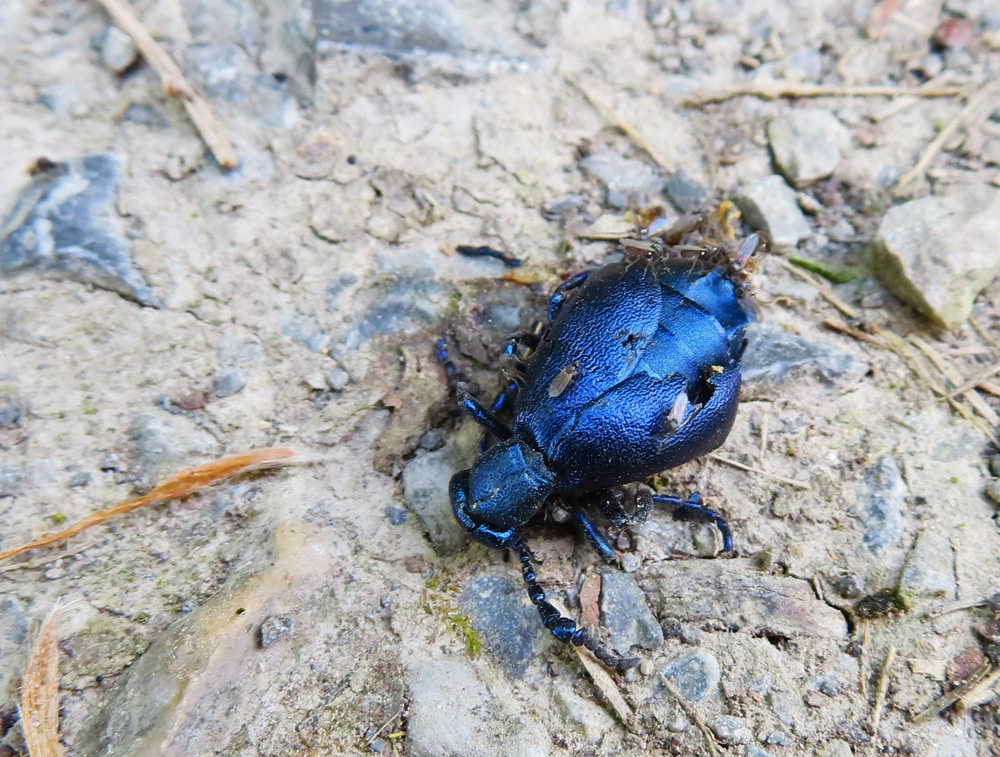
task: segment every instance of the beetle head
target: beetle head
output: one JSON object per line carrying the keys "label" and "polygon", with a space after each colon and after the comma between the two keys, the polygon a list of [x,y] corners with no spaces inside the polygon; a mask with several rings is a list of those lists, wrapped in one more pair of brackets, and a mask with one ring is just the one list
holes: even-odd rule
{"label": "beetle head", "polygon": [[516,529],[528,521],[539,509],[552,492],[554,475],[547,466],[541,454],[522,441],[508,439],[494,446],[481,455],[471,469],[459,472],[452,477],[449,488],[452,507],[458,522],[478,540],[491,547],[507,546]]}

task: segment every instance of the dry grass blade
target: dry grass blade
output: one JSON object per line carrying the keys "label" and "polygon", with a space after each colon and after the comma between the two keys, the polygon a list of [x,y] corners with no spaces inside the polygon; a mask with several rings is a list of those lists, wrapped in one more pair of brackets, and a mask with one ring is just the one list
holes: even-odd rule
{"label": "dry grass blade", "polygon": [[968,88],[949,86],[930,88],[923,86],[916,87],[873,85],[813,85],[790,81],[779,81],[775,80],[736,85],[698,93],[685,98],[684,105],[693,106],[722,101],[741,96],[751,96],[766,100],[773,100],[785,98],[854,97],[878,97],[882,96],[897,97],[906,96],[925,97],[947,97],[968,93]]}
{"label": "dry grass blade", "polygon": [[268,448],[228,457],[183,471],[171,477],[144,496],[123,502],[91,515],[67,529],[0,553],[0,561],[24,552],[61,541],[117,516],[148,505],[189,495],[217,482],[244,473],[288,464],[296,453],[289,448]]}
{"label": "dry grass blade", "polygon": [[990,661],[984,661],[980,667],[973,673],[966,682],[936,699],[922,711],[912,717],[912,723],[919,724],[928,721],[936,716],[974,690],[976,690],[991,673],[992,667]]}
{"label": "dry grass blade", "polygon": [[839,298],[826,283],[808,272],[795,266],[784,259],[772,255],[768,260],[773,260],[795,276],[812,285],[820,292],[821,296],[848,318],[857,318],[861,315],[857,310]]}
{"label": "dry grass blade", "polygon": [[710,454],[710,458],[735,468],[759,475],[805,490],[810,490],[811,487],[809,483],[788,478],[768,472],[759,468],[747,465],[716,454]]}
{"label": "dry grass blade", "polygon": [[888,690],[889,676],[889,672],[897,654],[897,650],[895,646],[890,646],[888,651],[877,682],[876,694],[872,712],[871,723],[873,735],[877,737],[880,723],[882,710],[885,704],[886,696]]}
{"label": "dry grass blade", "polygon": [[191,119],[220,166],[228,170],[238,168],[238,159],[227,135],[208,104],[187,81],[179,67],[150,34],[127,6],[119,0],[97,0],[115,22],[133,41],[143,56],[160,77],[164,88],[168,94],[181,100]]}
{"label": "dry grass blade", "polygon": [[696,708],[683,697],[670,680],[666,678],[661,678],[665,687],[674,697],[685,712],[696,724],[703,736],[708,746],[709,753],[714,757],[718,757],[719,751],[715,737]]}
{"label": "dry grass blade", "polygon": [[23,678],[20,711],[23,732],[31,757],[61,757],[64,753],[59,737],[59,692],[58,648],[55,630],[59,612],[55,609],[43,625],[30,657]]}

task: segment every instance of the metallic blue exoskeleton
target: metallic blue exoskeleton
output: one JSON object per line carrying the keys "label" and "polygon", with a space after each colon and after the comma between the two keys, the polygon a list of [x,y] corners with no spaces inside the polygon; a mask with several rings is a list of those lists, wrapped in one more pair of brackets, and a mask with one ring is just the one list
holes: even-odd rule
{"label": "metallic blue exoskeleton", "polygon": [[[606,561],[614,558],[614,552],[586,513],[595,506],[616,526],[625,526],[648,513],[650,501],[640,502],[631,516],[615,495],[616,488],[648,477],[712,451],[724,442],[734,422],[740,389],[740,363],[746,344],[745,330],[755,315],[739,271],[757,243],[753,237],[733,256],[716,249],[693,255],[689,248],[637,244],[623,261],[571,278],[558,289],[550,304],[550,322],[524,366],[510,428],[470,395],[461,395],[461,405],[499,441],[482,453],[471,469],[457,473],[450,482],[450,496],[456,519],[474,538],[493,548],[513,548],[519,553],[529,593],[545,624],[557,638],[591,648],[604,663],[621,671],[637,663],[604,650],[591,635],[548,603],[535,578],[530,555],[519,531],[554,494],[565,502],[591,544]],[[650,499],[708,516],[719,525],[727,551],[733,549],[728,527],[719,515],[703,507],[696,494],[686,501],[657,495]]]}

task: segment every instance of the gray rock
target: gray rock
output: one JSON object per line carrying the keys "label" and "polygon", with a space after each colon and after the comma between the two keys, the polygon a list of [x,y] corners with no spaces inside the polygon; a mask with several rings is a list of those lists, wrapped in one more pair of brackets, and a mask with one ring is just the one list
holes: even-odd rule
{"label": "gray rock", "polygon": [[293,621],[291,617],[283,616],[278,617],[272,616],[268,616],[261,624],[258,630],[258,644],[260,648],[265,649],[271,646],[284,636],[290,633],[293,625]]}
{"label": "gray rock", "polygon": [[194,421],[184,416],[171,414],[159,409],[148,409],[134,418],[129,433],[136,446],[141,469],[151,481],[156,482],[179,470],[190,466],[195,458],[216,451],[217,442],[210,434],[198,427]]}
{"label": "gray rock", "polygon": [[121,220],[115,207],[122,168],[122,159],[116,155],[108,153],[88,156],[55,166],[38,174],[22,192],[15,207],[0,223],[0,277],[10,277],[30,271],[55,279],[69,279],[114,291],[143,305],[157,307],[160,303],[135,267],[131,257],[131,246],[123,232]]}
{"label": "gray rock", "polygon": [[641,585],[658,616],[676,618],[682,622],[718,626],[731,630],[745,630],[756,636],[766,635],[790,638],[805,636],[840,639],[847,635],[846,622],[842,613],[818,600],[808,582],[784,576],[774,576],[753,570],[748,561],[740,559],[723,561],[672,561],[668,563],[647,565]]}
{"label": "gray rock", "polygon": [[565,683],[556,685],[554,693],[555,701],[565,721],[581,733],[588,741],[598,741],[615,728],[615,723],[613,719],[604,709],[594,702],[578,695]]}
{"label": "gray rock", "polygon": [[394,505],[390,505],[385,508],[385,514],[391,525],[396,526],[401,525],[409,520],[409,512],[405,509]]}
{"label": "gray rock", "polygon": [[759,747],[755,745],[749,745],[747,752],[747,757],[773,757],[770,753]]}
{"label": "gray rock", "polygon": [[983,185],[964,187],[947,196],[931,196],[907,202],[888,211],[879,226],[874,245],[872,262],[875,275],[888,290],[928,317],[940,328],[955,329],[969,318],[976,295],[1000,272],[1000,259],[994,242],[1000,237],[1000,189]]}
{"label": "gray rock", "polygon": [[708,195],[707,189],[698,182],[690,178],[682,168],[669,175],[663,186],[663,190],[673,205],[683,212],[694,212],[704,208]]}
{"label": "gray rock", "polygon": [[11,402],[0,408],[0,428],[12,428],[20,426],[22,415],[22,406],[13,402]]}
{"label": "gray rock", "polygon": [[745,719],[729,716],[719,716],[709,722],[709,726],[722,745],[736,745],[749,743],[753,738],[752,731]]}
{"label": "gray rock", "polygon": [[815,757],[850,757],[854,754],[849,744],[843,740],[837,739],[833,739],[825,742],[816,747]]}
{"label": "gray rock", "polygon": [[769,123],[767,131],[770,146],[778,169],[793,186],[800,188],[831,175],[841,160],[842,152],[850,145],[850,135],[841,122],[827,110],[812,108],[796,108],[784,112]]}
{"label": "gray rock", "polygon": [[781,176],[774,175],[761,180],[737,195],[736,202],[748,223],[754,228],[766,231],[769,235],[771,244],[776,250],[794,248],[799,242],[810,234],[810,226],[797,201],[795,192],[784,180]]}
{"label": "gray rock", "polygon": [[101,43],[100,52],[102,63],[113,73],[120,74],[130,67],[136,60],[138,52],[133,42],[129,36],[115,26],[108,26]]}
{"label": "gray rock", "polygon": [[88,471],[80,471],[72,476],[68,484],[70,488],[83,487],[89,485],[92,479],[92,474]]}
{"label": "gray rock", "polygon": [[417,757],[516,757],[542,757],[549,754],[549,736],[540,724],[526,713],[513,711],[513,702],[498,700],[480,681],[471,665],[454,657],[418,660],[407,672],[410,697],[407,726],[408,753]]}
{"label": "gray rock", "polygon": [[749,344],[744,355],[742,372],[744,385],[750,390],[760,389],[766,390],[808,377],[815,378],[828,385],[860,377],[868,371],[868,365],[859,359],[853,351],[845,350],[831,340],[814,336],[807,339],[773,322],[759,322],[751,325],[748,331]]}
{"label": "gray rock", "polygon": [[690,701],[700,701],[706,697],[714,699],[718,697],[721,672],[718,660],[712,653],[705,650],[699,650],[667,664],[661,675],[670,682],[684,698]]}
{"label": "gray rock", "polygon": [[898,594],[911,609],[919,598],[942,597],[955,600],[957,590],[955,574],[954,555],[951,544],[947,537],[933,529],[927,529],[920,532],[913,547],[907,557],[903,569],[898,588]]}
{"label": "gray rock", "polygon": [[229,370],[217,377],[213,386],[213,391],[216,396],[220,398],[224,398],[229,397],[239,392],[246,386],[247,380],[245,374],[238,370]]}
{"label": "gray rock", "polygon": [[498,576],[482,576],[470,582],[460,597],[460,605],[463,611],[469,615],[473,628],[483,637],[483,649],[494,658],[505,671],[517,678],[523,678],[532,662],[537,658],[544,637],[540,625],[537,611],[529,601],[522,585]]}
{"label": "gray rock", "polygon": [[337,367],[330,370],[326,373],[325,379],[330,388],[335,391],[342,391],[347,385],[350,378],[348,373],[341,368]]}
{"label": "gray rock", "polygon": [[400,333],[410,333],[438,322],[449,302],[454,290],[451,285],[431,278],[400,278],[378,288],[375,301],[366,311],[358,328],[359,335],[364,341],[380,335]]}
{"label": "gray rock", "polygon": [[649,205],[653,199],[659,196],[663,182],[653,169],[642,161],[627,158],[610,151],[599,151],[589,155],[580,162],[581,168],[599,181],[606,187],[606,203],[614,208],[623,208],[632,202],[641,206]]}
{"label": "gray rock", "polygon": [[889,547],[898,545],[902,535],[904,499],[907,493],[907,488],[902,476],[898,463],[890,457],[884,457],[865,471],[863,478],[864,485],[857,504],[851,507],[850,512],[860,518],[863,529],[863,542],[872,553],[879,554]]}
{"label": "gray rock", "polygon": [[608,571],[602,575],[601,596],[601,609],[603,623],[610,633],[612,646],[621,654],[627,655],[634,645],[646,649],[655,649],[662,645],[664,640],[662,628],[648,606],[646,598],[633,575],[615,571]]}
{"label": "gray rock", "polygon": [[460,551],[468,541],[468,536],[455,520],[451,508],[448,486],[451,476],[462,467],[449,445],[439,450],[415,456],[405,467],[402,475],[405,503],[420,519],[436,552],[441,555],[449,555]]}
{"label": "gray rock", "polygon": [[19,493],[24,479],[24,476],[20,468],[14,463],[6,460],[0,459],[0,498],[14,496]]}
{"label": "gray rock", "polygon": [[988,481],[984,490],[985,495],[995,504],[1000,505],[1000,479],[994,479],[989,481]]}
{"label": "gray rock", "polygon": [[257,362],[263,357],[260,347],[256,344],[230,334],[223,334],[219,342],[217,353],[219,364],[225,368],[234,367],[241,364]]}
{"label": "gray rock", "polygon": [[20,679],[29,651],[27,644],[29,629],[29,622],[20,603],[11,598],[0,599],[0,701],[11,701],[14,695],[12,685]]}

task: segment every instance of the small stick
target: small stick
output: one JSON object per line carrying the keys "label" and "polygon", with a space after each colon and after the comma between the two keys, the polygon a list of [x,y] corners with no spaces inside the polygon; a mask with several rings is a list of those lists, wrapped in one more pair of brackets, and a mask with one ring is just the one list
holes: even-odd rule
{"label": "small stick", "polygon": [[612,107],[605,103],[590,92],[579,82],[570,76],[566,76],[565,81],[580,92],[587,101],[598,113],[604,119],[627,136],[633,143],[647,154],[657,165],[666,170],[670,171],[675,168],[650,145],[634,126],[623,120]]}
{"label": "small stick", "polygon": [[984,103],[993,102],[999,91],[996,81],[990,86],[985,86],[972,96],[956,117],[945,126],[930,143],[914,167],[897,181],[897,186],[901,187],[910,183],[921,176],[956,130]]}
{"label": "small stick", "polygon": [[863,698],[867,698],[866,649],[869,637],[869,627],[867,619],[861,621],[861,637],[859,641],[859,652],[858,656],[859,666],[859,692]]}
{"label": "small stick", "polygon": [[929,88],[925,85],[916,87],[908,86],[817,84],[812,85],[789,81],[768,81],[735,85],[693,95],[684,99],[683,104],[690,107],[709,103],[720,102],[740,96],[751,96],[766,100],[773,100],[787,98],[849,97],[912,96],[927,98],[947,97],[969,93],[968,87],[945,86]]}
{"label": "small stick", "polygon": [[807,490],[811,490],[811,484],[770,473],[762,469],[746,465],[737,461],[715,454],[711,454],[706,457],[742,470],[753,473],[802,489]]}
{"label": "small stick", "polygon": [[1000,349],[1000,343],[996,339],[989,335],[985,328],[980,324],[976,318],[970,316],[968,321],[973,328],[980,336],[984,340],[991,346],[997,349]]}
{"label": "small stick", "polygon": [[97,0],[114,21],[133,41],[143,56],[160,77],[165,91],[172,97],[180,99],[199,133],[221,167],[227,170],[235,169],[239,163],[230,140],[208,104],[186,80],[181,70],[169,55],[153,38],[128,7],[120,0]]}
{"label": "small stick", "polygon": [[952,392],[952,396],[956,398],[968,391],[976,388],[980,386],[982,382],[992,378],[1000,372],[1000,362],[998,362],[986,370],[978,374],[974,377],[960,386]]}
{"label": "small stick", "polygon": [[793,265],[784,259],[772,255],[768,260],[773,260],[794,275],[812,285],[820,292],[821,296],[848,318],[857,318],[861,315],[857,310],[837,297],[826,283],[804,270]]}
{"label": "small stick", "polygon": [[[955,367],[950,363],[928,342],[914,334],[909,337],[911,343],[924,353],[953,386],[961,384],[961,376]],[[976,411],[994,428],[1000,424],[1000,417],[975,389],[968,389],[963,392],[965,397]]]}
{"label": "small stick", "polygon": [[976,687],[991,672],[992,664],[987,660],[973,673],[965,683],[935,699],[923,710],[916,715],[910,720],[915,724],[926,722],[957,702]]}
{"label": "small stick", "polygon": [[881,711],[884,706],[889,682],[889,670],[895,658],[897,651],[895,646],[890,646],[888,651],[878,679],[871,723],[873,735],[877,738],[879,725],[881,720]]}
{"label": "small stick", "polygon": [[849,336],[860,341],[884,348],[884,345],[877,337],[852,327],[845,323],[828,318],[824,320],[823,325],[829,329]]}
{"label": "small stick", "polygon": [[672,683],[668,678],[662,678],[665,687],[674,697],[685,712],[695,723],[698,728],[701,732],[708,746],[710,754],[714,757],[718,757],[719,753],[715,737],[695,707],[688,702]]}
{"label": "small stick", "polygon": [[154,503],[186,496],[217,482],[246,472],[280,466],[294,461],[288,459],[296,455],[290,448],[267,448],[228,457],[179,472],[143,496],[120,503],[92,514],[67,529],[0,553],[0,561],[19,554],[66,539],[114,517]]}

